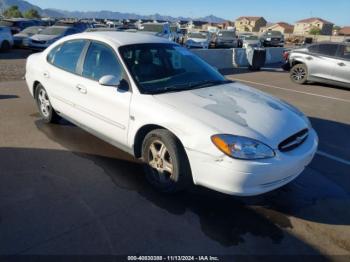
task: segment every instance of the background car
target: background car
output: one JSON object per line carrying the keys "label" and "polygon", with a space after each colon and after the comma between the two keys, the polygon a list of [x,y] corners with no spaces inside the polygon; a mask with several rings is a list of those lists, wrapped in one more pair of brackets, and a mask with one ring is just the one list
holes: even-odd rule
{"label": "background car", "polygon": [[12,34],[16,34],[28,27],[41,25],[41,21],[39,20],[28,19],[20,18],[14,18],[10,19],[4,19],[0,21],[0,26],[5,26],[10,27]]}
{"label": "background car", "polygon": [[184,45],[188,48],[201,48],[208,49],[211,41],[211,37],[209,32],[189,32],[186,37],[186,39]]}
{"label": "background car", "polygon": [[32,27],[28,27],[20,32],[21,33],[16,34],[13,36],[14,40],[14,46],[18,47],[22,47],[24,41],[28,41],[28,38],[32,36],[41,32],[41,31],[46,28],[43,26],[30,26]]}
{"label": "background car", "polygon": [[66,36],[78,33],[80,32],[75,28],[74,27],[62,26],[53,26],[51,27],[47,27],[37,34],[33,35],[32,37],[28,38],[28,40],[23,42],[23,45],[31,49],[36,50],[42,50],[46,48],[53,43],[63,37]]}
{"label": "background car", "polygon": [[239,47],[239,43],[238,38],[236,34],[235,30],[219,30],[214,37],[213,41],[214,47],[219,48],[235,48]]}
{"label": "background car", "polygon": [[261,46],[261,42],[257,35],[242,35],[240,39],[241,39],[242,43],[242,47],[244,48],[251,47],[259,47]]}
{"label": "background car", "polygon": [[293,82],[300,84],[304,84],[308,81],[326,83],[350,88],[350,43],[344,43],[324,42],[320,43],[314,44],[304,48],[293,50],[289,53],[289,61],[291,68],[290,73],[290,77]]}
{"label": "background car", "polygon": [[0,27],[0,49],[1,51],[5,51],[9,49],[13,46],[13,39],[10,28],[9,27],[1,26]]}
{"label": "background car", "polygon": [[284,45],[284,35],[279,31],[267,31],[260,36],[260,40],[261,42],[264,47],[283,47]]}

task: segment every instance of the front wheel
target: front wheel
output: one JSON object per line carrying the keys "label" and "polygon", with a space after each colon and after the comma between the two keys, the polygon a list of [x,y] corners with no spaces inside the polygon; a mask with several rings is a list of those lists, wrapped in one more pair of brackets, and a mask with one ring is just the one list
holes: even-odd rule
{"label": "front wheel", "polygon": [[307,82],[308,72],[307,68],[305,64],[297,64],[293,66],[290,72],[290,77],[293,82],[301,85],[306,83]]}
{"label": "front wheel", "polygon": [[45,123],[51,123],[59,121],[59,117],[53,108],[50,102],[47,92],[44,87],[40,84],[36,87],[35,98],[39,111],[39,112],[42,118]]}
{"label": "front wheel", "polygon": [[142,152],[143,160],[145,163],[145,167],[146,177],[150,184],[160,191],[166,193],[174,193],[185,189],[191,185],[192,179],[189,162],[185,151],[179,140],[170,132],[164,129],[158,129],[150,132],[145,138],[142,147]]}
{"label": "front wheel", "polygon": [[5,40],[5,41],[2,42],[0,49],[3,51],[8,51],[10,48],[11,47],[9,42]]}

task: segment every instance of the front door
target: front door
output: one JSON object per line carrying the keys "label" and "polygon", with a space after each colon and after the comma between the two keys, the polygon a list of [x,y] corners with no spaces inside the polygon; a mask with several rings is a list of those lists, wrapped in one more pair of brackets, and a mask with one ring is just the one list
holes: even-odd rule
{"label": "front door", "polygon": [[98,83],[103,76],[111,75],[119,79],[125,79],[124,70],[116,55],[115,51],[110,47],[104,44],[96,42],[91,42],[86,54],[80,73],[82,76],[78,82],[74,83],[77,87],[77,91],[79,94],[79,99],[76,100],[76,107],[82,112],[84,125],[113,144],[116,144],[121,147],[127,145],[127,134],[129,122],[129,108],[132,94],[130,90],[126,90],[113,86],[104,86]]}

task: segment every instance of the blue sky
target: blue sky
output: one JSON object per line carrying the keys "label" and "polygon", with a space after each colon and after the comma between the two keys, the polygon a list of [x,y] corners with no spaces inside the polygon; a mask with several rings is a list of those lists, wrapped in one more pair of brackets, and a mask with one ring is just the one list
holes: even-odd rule
{"label": "blue sky", "polygon": [[264,16],[268,21],[273,22],[284,21],[292,23],[303,18],[314,17],[320,17],[333,22],[339,25],[350,25],[350,0],[287,0],[207,0],[126,0],[60,0],[56,1],[50,0],[27,0],[43,8],[56,8],[68,10],[90,11],[105,10],[125,12],[130,12],[140,14],[150,14],[159,13],[164,15],[194,17],[199,17],[211,14],[227,19],[233,20],[238,16],[245,15],[258,16]]}

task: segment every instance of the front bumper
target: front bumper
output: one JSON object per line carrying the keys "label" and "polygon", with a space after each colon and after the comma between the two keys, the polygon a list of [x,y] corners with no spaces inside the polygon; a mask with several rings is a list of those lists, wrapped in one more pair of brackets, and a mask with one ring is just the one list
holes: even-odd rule
{"label": "front bumper", "polygon": [[278,188],[290,182],[300,175],[305,168],[312,160],[317,150],[318,144],[318,138],[316,132],[312,129],[309,133],[309,137],[302,145],[290,152],[284,153],[277,151],[274,158],[263,160],[250,161],[233,159],[225,155],[215,158],[211,155],[186,148],[192,171],[194,183],[226,194],[241,196],[249,196],[262,194]]}

